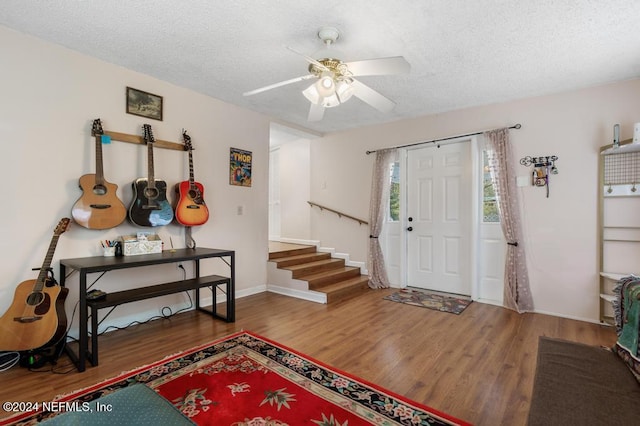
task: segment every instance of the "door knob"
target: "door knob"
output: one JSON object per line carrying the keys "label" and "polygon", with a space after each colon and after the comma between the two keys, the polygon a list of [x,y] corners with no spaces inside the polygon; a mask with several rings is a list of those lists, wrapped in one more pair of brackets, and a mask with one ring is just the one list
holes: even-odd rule
{"label": "door knob", "polygon": [[413,229],[411,226],[407,228],[407,231],[411,232]]}
{"label": "door knob", "polygon": [[408,217],[408,221],[411,222],[413,221],[413,218],[412,217]]}

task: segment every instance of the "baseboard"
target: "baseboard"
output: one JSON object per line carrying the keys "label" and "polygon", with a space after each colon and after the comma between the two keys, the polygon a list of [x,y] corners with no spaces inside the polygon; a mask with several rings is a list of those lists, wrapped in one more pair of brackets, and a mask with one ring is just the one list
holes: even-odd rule
{"label": "baseboard", "polygon": [[492,299],[488,299],[481,298],[474,300],[479,303],[487,304],[500,307],[504,307],[502,303],[498,301]]}
{"label": "baseboard", "polygon": [[351,261],[348,253],[336,253],[334,248],[322,247],[317,247],[318,252],[326,253],[330,253],[333,258],[337,258],[345,260],[345,265],[348,266],[360,268],[362,275],[368,275],[368,271],[366,267],[366,262],[356,261]]}
{"label": "baseboard", "polygon": [[[574,316],[560,314],[558,313],[540,310],[534,310],[532,313],[568,319],[585,322],[597,324],[602,325],[598,320],[593,319]],[[493,305],[507,309],[503,304],[497,301],[489,299],[477,299],[476,302]]]}
{"label": "baseboard", "polygon": [[313,240],[298,239],[282,237],[277,239],[277,241],[284,243],[296,244],[305,245],[309,245],[318,247],[321,241]]}
{"label": "baseboard", "polygon": [[546,315],[563,318],[586,322],[591,323],[602,325],[599,320],[588,318],[579,317],[575,316],[565,315],[557,313],[539,310],[534,310],[533,313],[541,314]]}
{"label": "baseboard", "polygon": [[271,285],[267,285],[267,291],[283,295],[305,300],[310,301],[317,303],[326,304],[327,302],[326,294],[312,291],[310,290],[300,290],[294,289]]}

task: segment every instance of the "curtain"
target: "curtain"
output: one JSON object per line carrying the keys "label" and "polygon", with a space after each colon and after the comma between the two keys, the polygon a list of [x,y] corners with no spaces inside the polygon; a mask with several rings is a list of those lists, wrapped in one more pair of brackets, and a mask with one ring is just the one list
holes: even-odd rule
{"label": "curtain", "polygon": [[487,153],[490,171],[496,195],[502,231],[507,241],[507,248],[504,279],[504,306],[521,313],[533,310],[533,300],[530,289],[522,232],[520,213],[514,168],[508,129],[504,128],[490,131],[484,133],[488,148]]}
{"label": "curtain", "polygon": [[396,149],[377,150],[373,171],[369,215],[369,229],[370,233],[369,240],[368,263],[369,281],[368,285],[372,288],[386,288],[390,287],[383,254],[378,238],[382,230],[388,208],[389,200],[390,176],[390,166],[395,159]]}

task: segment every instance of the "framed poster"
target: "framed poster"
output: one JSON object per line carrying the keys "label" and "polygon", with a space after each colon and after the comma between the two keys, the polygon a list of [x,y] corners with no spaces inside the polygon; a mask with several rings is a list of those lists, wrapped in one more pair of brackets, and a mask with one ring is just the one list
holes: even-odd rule
{"label": "framed poster", "polygon": [[252,152],[235,148],[230,148],[230,179],[229,183],[232,185],[251,187],[252,180],[251,178],[252,156]]}
{"label": "framed poster", "polygon": [[126,87],[126,113],[162,121],[163,119],[163,97],[129,87]]}

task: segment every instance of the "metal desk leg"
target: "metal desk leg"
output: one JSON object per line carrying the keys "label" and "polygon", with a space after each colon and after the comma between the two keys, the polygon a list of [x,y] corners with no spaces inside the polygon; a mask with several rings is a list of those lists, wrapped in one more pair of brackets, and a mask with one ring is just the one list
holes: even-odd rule
{"label": "metal desk leg", "polygon": [[227,322],[235,322],[235,254],[231,254],[230,258],[230,267],[231,271],[230,278],[230,282],[227,290]]}
{"label": "metal desk leg", "polygon": [[91,362],[94,367],[98,365],[98,311],[92,304],[91,311]]}
{"label": "metal desk leg", "polygon": [[87,287],[86,276],[86,272],[81,272],[79,280],[79,299],[80,303],[79,324],[79,337],[78,360],[77,368],[79,372],[85,371],[86,365],[85,365],[88,348],[88,333],[87,324],[88,318],[86,298]]}
{"label": "metal desk leg", "polygon": [[[200,310],[200,289],[196,287],[195,292],[196,306],[196,310]],[[195,276],[197,279],[200,275],[200,264],[198,259],[194,260],[195,266]]]}

